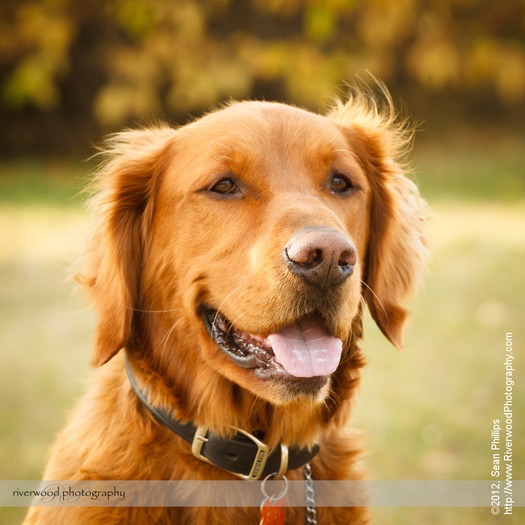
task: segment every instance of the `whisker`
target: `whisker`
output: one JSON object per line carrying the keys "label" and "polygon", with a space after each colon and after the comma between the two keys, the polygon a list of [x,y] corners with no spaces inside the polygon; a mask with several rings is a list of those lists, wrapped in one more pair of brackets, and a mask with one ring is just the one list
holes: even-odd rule
{"label": "whisker", "polygon": [[214,142],[216,141],[212,142],[208,145],[208,150],[213,145],[218,145],[222,147],[226,150],[228,151],[232,151],[232,148],[225,145],[219,142]]}
{"label": "whisker", "polygon": [[355,348],[353,352],[346,355],[342,361],[341,364],[351,360],[360,350],[358,345],[355,345],[354,348]]}
{"label": "whisker", "polygon": [[161,341],[160,343],[161,345],[163,341],[164,342],[163,347],[160,353],[160,359],[161,363],[163,361],[163,357],[167,347],[167,344],[173,332],[182,319],[182,318],[178,320],[177,320],[170,329]]}
{"label": "whisker", "polygon": [[239,290],[244,287],[242,285],[238,287],[229,292],[228,295],[224,298],[219,307],[218,307],[211,326],[212,332],[212,334],[215,329],[215,325],[217,321],[220,311],[222,307],[228,298],[229,297],[238,290]]}
{"label": "whisker", "polygon": [[362,162],[358,155],[351,151],[347,149],[338,149],[333,151],[338,152],[340,152],[349,154],[355,158],[357,160],[361,167],[364,167]]}
{"label": "whisker", "polygon": [[233,307],[239,298],[243,296],[243,295],[249,291],[250,290],[246,289],[241,293],[239,294],[235,300],[231,303],[230,307]]}
{"label": "whisker", "polygon": [[228,334],[230,331],[241,317],[247,313],[245,311],[238,316],[237,317],[234,321],[231,322],[231,325],[228,331]]}
{"label": "whisker", "polygon": [[173,312],[181,310],[181,308],[168,309],[164,310],[146,310],[129,307],[126,306],[126,309],[136,312],[143,313],[166,313]]}
{"label": "whisker", "polygon": [[256,410],[256,406],[259,400],[260,399],[256,396],[253,396],[253,400],[250,407],[248,411],[248,415],[251,416],[255,414],[256,414],[259,409],[258,407]]}
{"label": "whisker", "polygon": [[88,307],[72,311],[66,311],[60,312],[58,313],[62,316],[72,316],[84,314],[87,312],[91,312],[92,311],[92,307],[90,306],[86,306]]}
{"label": "whisker", "polygon": [[363,285],[370,291],[381,307],[385,315],[386,315],[386,311],[382,302],[369,285],[367,285],[367,283],[362,280],[361,279],[361,284]]}

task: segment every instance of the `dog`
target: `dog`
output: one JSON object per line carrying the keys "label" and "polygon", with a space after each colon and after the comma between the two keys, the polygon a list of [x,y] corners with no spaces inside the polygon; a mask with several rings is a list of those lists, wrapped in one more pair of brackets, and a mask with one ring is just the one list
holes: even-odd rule
{"label": "dog", "polygon": [[[86,288],[98,313],[92,364],[97,368],[93,383],[54,445],[44,474],[45,480],[211,480],[262,479],[271,475],[302,481],[306,467],[314,480],[359,480],[365,477],[360,460],[361,446],[347,426],[364,360],[359,346],[365,305],[387,340],[400,349],[407,313],[403,305],[420,280],[427,253],[425,232],[426,206],[401,161],[411,140],[411,130],[398,118],[387,91],[381,101],[363,88],[356,88],[324,115],[280,103],[248,101],[229,104],[177,129],[164,125],[121,132],[107,140],[101,169],[95,177],[92,200],[93,227],[78,281]],[[162,524],[259,523],[261,512],[257,507],[65,507],[32,507],[24,524]],[[315,508],[319,524],[358,524],[369,522],[367,509],[360,506]],[[307,511],[300,506],[285,509],[287,524],[305,523]]]}

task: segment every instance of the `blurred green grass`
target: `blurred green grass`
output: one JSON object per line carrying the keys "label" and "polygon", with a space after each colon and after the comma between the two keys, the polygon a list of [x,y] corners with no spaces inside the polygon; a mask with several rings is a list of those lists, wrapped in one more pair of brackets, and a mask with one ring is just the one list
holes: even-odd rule
{"label": "blurred green grass", "polygon": [[[449,136],[441,141],[423,143],[415,152],[416,179],[435,213],[430,228],[432,258],[424,289],[411,304],[412,322],[408,328],[405,352],[399,354],[388,344],[368,318],[364,346],[369,364],[363,372],[363,384],[351,424],[364,430],[370,479],[491,479],[490,432],[493,418],[502,417],[505,333],[512,330],[516,349],[525,336],[523,321],[525,289],[525,173],[525,140],[516,137],[479,144],[474,140],[458,141]],[[79,192],[90,166],[66,161],[0,162],[0,347],[0,369],[4,372],[0,385],[0,479],[40,479],[47,450],[90,375],[89,365],[94,315],[82,297],[75,296],[69,275],[71,263],[83,247],[83,230],[88,220]],[[421,523],[434,525],[495,523],[488,509],[438,508],[412,509],[373,508],[378,523],[394,524]],[[515,383],[515,436],[524,436],[524,391]],[[524,479],[525,456],[515,440],[514,479]],[[25,509],[0,509],[0,523],[19,523]],[[513,517],[506,516],[505,523],[518,525],[525,515],[522,509],[515,508]],[[516,352],[516,374],[522,382],[523,358]]]}
{"label": "blurred green grass", "polygon": [[82,192],[89,174],[89,170],[93,168],[93,163],[89,161],[75,163],[69,160],[59,159],[44,160],[30,159],[14,160],[0,162],[0,206],[17,206],[23,208],[33,207],[80,208],[84,197]]}

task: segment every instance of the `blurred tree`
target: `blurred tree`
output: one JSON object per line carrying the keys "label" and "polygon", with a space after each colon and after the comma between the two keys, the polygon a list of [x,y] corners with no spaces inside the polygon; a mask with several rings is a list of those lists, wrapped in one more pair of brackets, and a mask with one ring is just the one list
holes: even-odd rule
{"label": "blurred tree", "polygon": [[14,125],[2,135],[11,133],[19,141],[32,143],[18,118],[27,123],[57,122],[68,134],[94,123],[112,129],[138,118],[179,118],[188,112],[199,113],[211,105],[228,98],[259,97],[278,98],[313,107],[327,101],[339,84],[368,70],[391,86],[433,94],[447,92],[469,103],[498,100],[502,105],[525,102],[525,0],[111,0],[3,0],[0,13],[0,115]]}

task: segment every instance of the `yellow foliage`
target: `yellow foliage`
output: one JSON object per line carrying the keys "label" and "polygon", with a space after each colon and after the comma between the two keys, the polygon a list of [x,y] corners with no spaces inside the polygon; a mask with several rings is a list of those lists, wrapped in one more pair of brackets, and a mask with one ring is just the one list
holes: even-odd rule
{"label": "yellow foliage", "polygon": [[501,97],[510,102],[515,102],[525,97],[525,56],[522,49],[515,45],[513,46],[502,46],[499,55],[499,66],[496,72],[496,86]]}
{"label": "yellow foliage", "polygon": [[53,71],[44,60],[37,56],[30,56],[25,60],[20,62],[4,87],[4,98],[14,107],[22,107],[29,101],[33,102],[37,107],[43,110],[52,109],[59,101],[59,96],[52,77]]}
{"label": "yellow foliage", "polygon": [[63,101],[64,86],[75,84],[81,91],[84,77],[98,79],[89,94],[95,118],[107,126],[118,126],[130,120],[199,111],[223,99],[249,97],[259,82],[284,87],[286,96],[301,104],[312,106],[334,94],[337,85],[355,75],[363,75],[368,70],[385,80],[408,83],[424,91],[456,90],[460,97],[481,89],[509,102],[525,101],[525,4],[521,2],[489,2],[477,0],[247,0],[241,3],[230,0],[114,0],[107,2],[96,0],[16,0],[0,12],[0,86],[4,106],[16,109],[29,105],[48,111],[58,108]]}
{"label": "yellow foliage", "polygon": [[360,36],[365,46],[374,48],[399,45],[410,35],[414,28],[416,15],[417,0],[372,0],[367,3],[367,9],[363,11],[362,18],[359,25]]}

